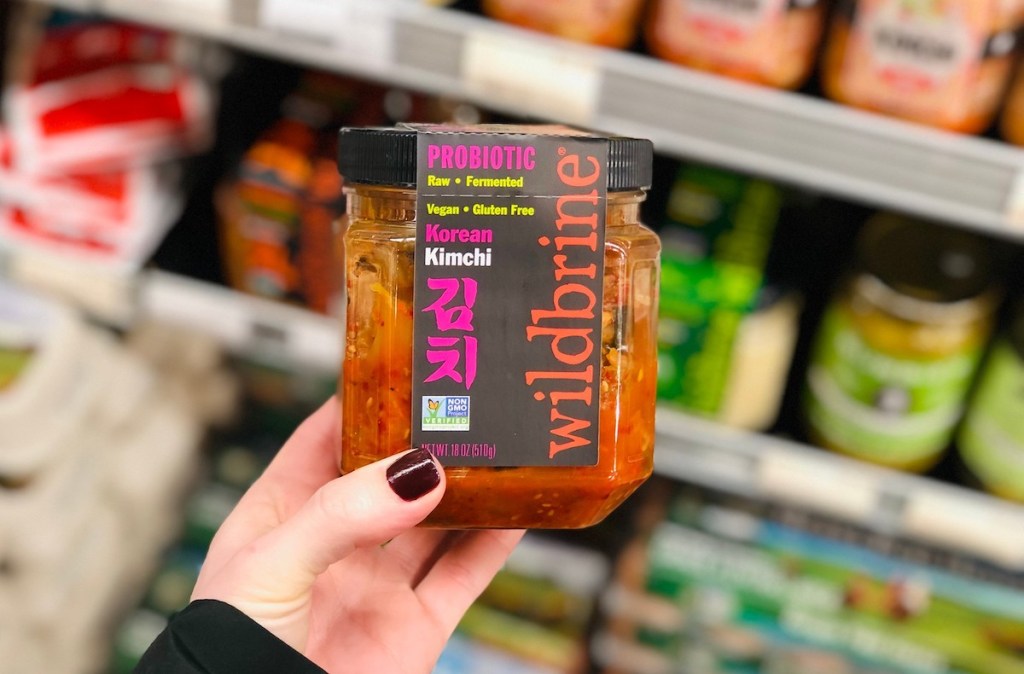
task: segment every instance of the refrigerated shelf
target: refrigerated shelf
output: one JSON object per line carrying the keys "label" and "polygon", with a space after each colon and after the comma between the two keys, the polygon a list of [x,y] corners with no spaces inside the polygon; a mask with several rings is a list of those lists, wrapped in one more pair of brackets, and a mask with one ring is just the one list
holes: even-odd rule
{"label": "refrigerated shelf", "polygon": [[575,44],[508,26],[462,12],[424,6],[411,0],[220,0],[211,3],[194,0],[50,0],[49,4],[93,12],[202,36],[268,56],[468,100],[505,112],[651,138],[662,153],[719,164],[877,206],[895,209],[1024,240],[1024,151],[993,140],[960,136],[866,113],[801,94],[771,90],[688,70],[646,56]]}
{"label": "refrigerated shelf", "polygon": [[[1003,567],[1024,572],[1024,507],[968,489],[866,464],[781,438],[739,430],[692,416],[663,405],[657,411],[655,469],[660,475],[751,498],[789,504],[865,526],[881,533],[904,536],[973,555]],[[174,324],[214,337],[230,351],[258,356],[326,372],[337,372],[341,363],[342,325],[334,318],[171,273],[148,269],[133,277],[112,277],[71,285],[66,268],[43,257],[17,254],[0,255],[0,273],[16,281],[70,297],[102,320],[124,326],[145,319]]]}
{"label": "refrigerated shelf", "polygon": [[[193,0],[52,0],[50,4],[86,10],[203,36],[270,56],[470,100],[506,111],[652,138],[661,152],[719,163],[870,203],[1024,240],[1024,152],[994,141],[958,136],[878,117],[805,96],[737,83],[661,63],[647,57],[572,44],[493,23],[480,17],[393,0],[368,3],[346,0],[225,0],[203,4]],[[958,487],[878,468],[775,437],[734,430],[663,407],[659,409],[656,469],[659,474],[746,496],[790,503],[896,535],[916,538],[972,554],[1008,568],[1024,571],[1024,508]],[[133,315],[177,322],[213,335],[235,351],[267,353],[315,367],[336,369],[340,358],[340,329],[330,318],[162,272],[147,272],[109,286],[108,308],[122,308],[129,297]],[[38,277],[40,268],[7,260],[7,269],[30,269]]]}
{"label": "refrigerated shelf", "polygon": [[[1024,571],[1024,507],[936,480],[881,468],[776,437],[734,429],[662,406],[658,407],[655,464],[657,474],[751,498],[789,504],[858,524],[888,535],[903,536],[970,554],[1005,568]],[[230,349],[269,354],[336,373],[341,358],[341,330],[336,321],[321,315],[163,272],[148,272],[137,290],[139,314],[188,326],[216,337]]]}

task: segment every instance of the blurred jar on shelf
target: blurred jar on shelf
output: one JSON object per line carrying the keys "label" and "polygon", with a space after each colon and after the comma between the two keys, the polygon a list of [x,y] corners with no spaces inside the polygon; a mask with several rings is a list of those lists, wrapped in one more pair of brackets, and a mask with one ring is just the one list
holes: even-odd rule
{"label": "blurred jar on shelf", "polygon": [[1017,74],[1013,80],[1008,91],[1001,115],[1000,124],[1001,135],[1006,140],[1016,145],[1024,145],[1024,66],[1018,66]]}
{"label": "blurred jar on shelf", "polygon": [[615,48],[624,48],[630,45],[636,36],[643,0],[561,0],[554,2],[547,0],[483,0],[482,9],[488,15],[500,21],[551,34],[574,41]]}
{"label": "blurred jar on shelf", "polygon": [[829,34],[823,65],[823,85],[827,95],[836,100],[860,108],[958,132],[971,133],[982,131],[989,125],[1005,93],[1019,42],[1018,32],[1024,23],[1024,3],[1019,0],[843,0],[839,6]]}
{"label": "blurred jar on shelf", "polygon": [[246,153],[232,178],[218,189],[216,203],[220,224],[222,257],[228,282],[236,289],[259,296],[301,304],[323,313],[330,313],[338,303],[342,290],[333,224],[345,207],[341,181],[334,164],[336,142],[332,129],[340,117],[359,116],[382,121],[382,90],[320,73],[307,73],[297,91],[282,103],[282,117],[269,127]]}
{"label": "blurred jar on shelf", "polygon": [[734,78],[780,88],[797,88],[804,82],[811,70],[822,30],[825,14],[825,0],[747,0],[743,2],[732,0],[655,0],[646,25],[647,42],[652,53],[669,61]]}
{"label": "blurred jar on shelf", "polygon": [[972,476],[991,492],[1002,497],[1024,502],[1024,302],[1019,302],[1010,326],[996,341],[986,362],[957,439],[960,458]]}
{"label": "blurred jar on shelf", "polygon": [[256,295],[304,304],[320,312],[328,312],[341,288],[340,275],[332,279],[336,266],[331,252],[334,241],[332,224],[343,209],[341,182],[334,169],[329,148],[317,148],[318,140],[314,130],[301,121],[287,118],[278,121],[248,152],[239,170],[237,181],[219,190],[217,200],[225,265],[229,282],[237,289]]}
{"label": "blurred jar on shelf", "polygon": [[804,408],[811,439],[821,446],[865,460],[899,469],[924,471],[936,462],[949,444],[990,332],[998,297],[994,251],[986,240],[969,233],[884,213],[869,221],[859,243],[859,267],[830,305],[821,324],[808,373]]}

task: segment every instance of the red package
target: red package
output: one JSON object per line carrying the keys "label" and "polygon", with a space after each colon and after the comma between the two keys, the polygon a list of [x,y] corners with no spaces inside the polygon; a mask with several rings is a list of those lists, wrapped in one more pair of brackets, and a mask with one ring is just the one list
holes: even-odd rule
{"label": "red package", "polygon": [[66,257],[77,262],[100,263],[107,269],[132,273],[138,270],[155,248],[175,219],[181,205],[181,201],[170,193],[162,193],[163,199],[147,214],[129,227],[106,227],[101,220],[91,221],[92,226],[87,226],[82,218],[54,212],[30,210],[18,207],[0,206],[0,246],[15,249],[22,248]]}
{"label": "red package", "polygon": [[210,97],[202,82],[179,68],[165,64],[114,67],[72,79],[14,89],[8,94],[7,107],[11,138],[15,151],[15,165],[19,170],[31,173],[93,172],[142,165],[196,151],[209,141],[211,120]]}
{"label": "red package", "polygon": [[157,169],[137,168],[129,170],[87,174],[52,175],[23,173],[14,169],[13,151],[4,132],[0,128],[0,195],[5,203],[43,215],[74,223],[85,229],[123,229],[135,226],[152,212],[160,199],[160,191],[171,188],[158,175]]}
{"label": "red package", "polygon": [[152,63],[173,60],[178,39],[170,33],[151,28],[115,23],[88,23],[49,29],[43,35],[30,58],[28,81],[32,83],[41,83],[81,75],[111,66],[136,63]]}

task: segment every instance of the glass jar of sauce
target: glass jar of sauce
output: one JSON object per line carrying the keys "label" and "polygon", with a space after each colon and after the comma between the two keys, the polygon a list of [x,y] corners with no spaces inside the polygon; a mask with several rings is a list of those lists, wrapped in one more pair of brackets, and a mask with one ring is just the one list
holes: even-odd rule
{"label": "glass jar of sauce", "polygon": [[482,9],[485,14],[501,21],[575,41],[594,45],[624,49],[632,43],[636,35],[640,12],[643,4],[642,0],[559,0],[555,2],[548,0],[483,0]]}
{"label": "glass jar of sauce", "polygon": [[647,41],[652,53],[666,60],[733,78],[770,86],[790,89],[799,87],[810,73],[823,27],[825,8],[824,0],[750,0],[742,3],[731,0],[655,0],[646,25]]}
{"label": "glass jar of sauce", "polygon": [[807,378],[805,410],[811,438],[818,445],[892,468],[924,471],[938,460],[950,442],[991,329],[998,297],[991,249],[985,240],[975,235],[885,213],[868,222],[860,243],[859,268],[829,307],[819,330]]}
{"label": "glass jar of sauce", "polygon": [[987,128],[1002,99],[1018,47],[1018,31],[1024,19],[1024,3],[1015,0],[841,0],[828,38],[823,65],[823,86],[829,98],[872,111],[954,131],[973,134]]}
{"label": "glass jar of sauce", "polygon": [[1024,304],[1019,299],[1008,328],[995,340],[981,374],[957,438],[960,460],[969,472],[968,483],[978,483],[992,493],[1002,497],[1024,503]]}
{"label": "glass jar of sauce", "polygon": [[[660,243],[656,235],[639,221],[639,210],[651,177],[652,147],[648,141],[611,137],[608,141],[607,201],[605,223],[603,297],[600,301],[600,367],[595,382],[599,407],[598,455],[595,465],[461,466],[446,465],[447,490],[441,503],[425,522],[425,526],[463,528],[576,528],[596,524],[628,497],[652,473],[656,387],[656,330]],[[415,404],[413,397],[414,309],[417,245],[416,229],[417,213],[417,132],[406,129],[343,129],[339,140],[339,167],[346,183],[347,204],[344,241],[347,300],[345,347],[340,388],[343,421],[340,466],[343,474],[411,447]],[[511,341],[523,328],[508,326]],[[522,377],[507,373],[510,387]],[[500,127],[491,125],[486,132],[500,135]]]}
{"label": "glass jar of sauce", "polygon": [[1018,146],[1024,146],[1024,68],[1018,68],[1017,73],[1011,84],[1006,97],[1000,119],[1000,129],[1003,139]]}

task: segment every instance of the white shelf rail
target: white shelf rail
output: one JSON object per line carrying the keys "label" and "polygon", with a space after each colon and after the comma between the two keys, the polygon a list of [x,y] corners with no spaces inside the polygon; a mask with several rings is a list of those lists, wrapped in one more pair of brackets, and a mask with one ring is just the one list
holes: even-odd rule
{"label": "white shelf rail", "polygon": [[926,478],[877,467],[778,438],[733,429],[662,407],[657,416],[656,471],[663,475],[747,497],[789,504],[871,528],[881,533],[901,536],[967,553],[1008,569],[1024,571],[1024,507],[963,488]]}

